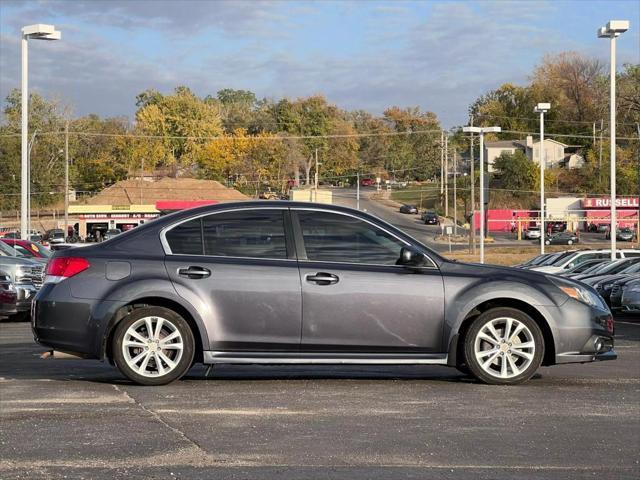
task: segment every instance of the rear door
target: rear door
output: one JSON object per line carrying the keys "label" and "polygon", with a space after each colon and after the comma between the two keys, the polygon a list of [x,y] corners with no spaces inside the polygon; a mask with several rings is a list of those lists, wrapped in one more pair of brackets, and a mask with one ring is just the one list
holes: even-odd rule
{"label": "rear door", "polygon": [[349,214],[307,209],[292,209],[292,218],[296,237],[303,297],[302,351],[393,353],[441,352],[444,305],[443,281],[439,269],[429,260],[426,267],[416,272],[396,265],[401,250],[407,243],[380,227]]}
{"label": "rear door", "polygon": [[166,267],[178,293],[196,307],[206,323],[212,350],[228,351],[280,349],[290,350],[299,348],[301,324],[301,287],[293,243],[288,237],[286,225],[289,214],[286,208],[237,209],[215,213],[189,220],[174,227],[165,233],[165,240],[171,251],[165,258]]}

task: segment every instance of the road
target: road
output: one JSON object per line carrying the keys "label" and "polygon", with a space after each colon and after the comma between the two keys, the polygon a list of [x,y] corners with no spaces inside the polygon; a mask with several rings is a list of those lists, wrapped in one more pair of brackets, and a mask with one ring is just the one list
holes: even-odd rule
{"label": "road", "polygon": [[0,323],[0,478],[181,479],[350,479],[429,478],[458,479],[572,479],[601,478],[634,479],[639,477],[640,417],[640,322],[617,322],[618,361],[544,368],[529,383],[514,387],[484,386],[446,367],[219,366],[206,378],[203,366],[195,366],[185,379],[165,387],[138,387],[127,382],[113,367],[91,360],[41,360],[38,354],[44,349],[34,344],[27,323]]}

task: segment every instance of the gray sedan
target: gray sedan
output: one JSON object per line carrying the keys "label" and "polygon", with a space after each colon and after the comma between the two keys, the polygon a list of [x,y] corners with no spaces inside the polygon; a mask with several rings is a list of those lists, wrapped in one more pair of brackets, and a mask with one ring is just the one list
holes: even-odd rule
{"label": "gray sedan", "polygon": [[401,364],[448,365],[490,384],[513,384],[526,381],[543,365],[615,359],[612,315],[602,298],[589,286],[553,275],[490,265],[473,265],[449,261],[405,233],[371,215],[347,208],[309,203],[264,201],[206,206],[169,215],[114,237],[108,243],[57,252],[48,264],[45,284],[35,300],[33,326],[36,340],[47,347],[113,362],[128,379],[143,385],[162,385],[182,377],[195,361],[210,364]]}

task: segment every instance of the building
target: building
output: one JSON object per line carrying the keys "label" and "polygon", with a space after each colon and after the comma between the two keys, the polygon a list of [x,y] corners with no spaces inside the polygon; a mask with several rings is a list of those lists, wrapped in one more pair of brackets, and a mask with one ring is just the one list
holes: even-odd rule
{"label": "building", "polygon": [[[118,182],[102,191],[82,204],[69,205],[69,223],[81,238],[95,237],[97,231],[102,235],[109,229],[128,230],[166,213],[198,206],[223,202],[248,200],[247,196],[236,190],[226,187],[217,181],[186,178],[170,178],[166,177],[157,180],[146,178],[131,179]],[[62,222],[58,220],[58,227],[62,227]]]}
{"label": "building", "polygon": [[[504,153],[514,154],[518,150],[522,152],[538,166],[540,162],[540,143],[539,139],[534,141],[532,136],[527,136],[525,141],[519,140],[504,140],[493,142],[485,142],[484,151],[489,173],[496,171],[494,164],[497,157]],[[577,151],[582,147],[578,145],[568,145],[549,138],[544,140],[544,155],[546,168],[556,168],[560,167],[573,168],[581,168],[584,164],[584,159]]]}

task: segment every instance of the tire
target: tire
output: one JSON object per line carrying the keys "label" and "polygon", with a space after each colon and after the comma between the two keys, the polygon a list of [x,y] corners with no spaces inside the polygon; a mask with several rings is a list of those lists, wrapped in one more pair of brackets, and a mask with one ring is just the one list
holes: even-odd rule
{"label": "tire", "polygon": [[552,243],[548,240],[546,240],[545,243],[545,245],[549,245]]}
{"label": "tire", "polygon": [[[541,365],[544,355],[544,338],[538,325],[530,316],[519,310],[512,308],[494,308],[483,313],[473,322],[468,330],[464,340],[464,348],[466,363],[473,376],[484,383],[496,385],[510,385],[522,383],[530,379]],[[511,336],[504,340],[504,334],[508,324]]]}
{"label": "tire", "polygon": [[569,245],[573,245],[574,242],[572,240],[568,240],[567,244]]}
{"label": "tire", "polygon": [[[195,351],[195,343],[193,334],[189,325],[181,316],[172,310],[162,307],[144,307],[135,310],[119,323],[113,336],[112,349],[114,362],[123,375],[132,381],[140,385],[151,386],[168,384],[180,378],[187,373],[193,362]],[[156,332],[159,325],[161,332]],[[150,327],[152,335],[148,335]]]}
{"label": "tire", "polygon": [[8,321],[11,322],[29,322],[30,320],[30,313],[28,312],[18,312],[20,313],[13,314],[7,317]]}

